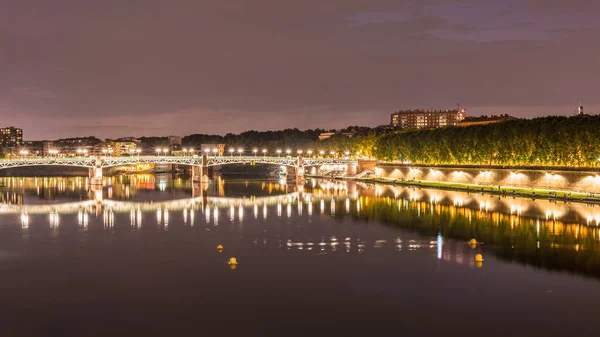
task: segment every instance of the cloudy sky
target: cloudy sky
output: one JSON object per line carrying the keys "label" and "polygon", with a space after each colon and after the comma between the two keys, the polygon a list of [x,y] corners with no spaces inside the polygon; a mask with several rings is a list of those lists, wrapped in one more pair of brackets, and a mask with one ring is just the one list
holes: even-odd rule
{"label": "cloudy sky", "polygon": [[0,0],[0,124],[22,126],[26,140],[89,135],[101,137],[238,132],[250,129],[261,130],[288,128],[338,128],[350,125],[373,126],[389,122],[389,113],[406,108],[452,108],[459,102],[473,115],[508,113],[522,118],[550,114],[573,114],[580,99],[589,112],[600,112],[600,43],[600,0],[302,0]]}

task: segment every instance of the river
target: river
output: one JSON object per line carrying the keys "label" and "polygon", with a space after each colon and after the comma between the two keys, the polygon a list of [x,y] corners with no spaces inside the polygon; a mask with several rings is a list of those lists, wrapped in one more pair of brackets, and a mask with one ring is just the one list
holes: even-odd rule
{"label": "river", "polygon": [[[302,185],[271,181],[218,178],[201,187],[184,177],[169,175],[106,176],[104,187],[93,190],[84,177],[0,178],[0,335],[9,336],[191,335],[298,336],[392,336],[455,336],[460,334],[544,336],[589,335],[596,332],[595,311],[600,299],[600,210],[598,206],[338,181],[308,180]],[[475,263],[476,254],[482,254],[483,263]],[[479,244],[468,244],[473,237]],[[238,264],[228,263],[233,256]]]}

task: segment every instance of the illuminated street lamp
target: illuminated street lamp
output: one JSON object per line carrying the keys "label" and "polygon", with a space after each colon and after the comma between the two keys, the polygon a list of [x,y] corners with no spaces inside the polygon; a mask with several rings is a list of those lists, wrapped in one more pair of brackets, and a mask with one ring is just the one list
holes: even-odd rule
{"label": "illuminated street lamp", "polygon": [[85,155],[83,156],[87,156],[88,151],[89,150],[86,149],[82,150],[82,153]]}
{"label": "illuminated street lamp", "polygon": [[104,149],[103,147],[102,152],[104,154],[105,158],[106,156],[108,152],[108,151],[105,147]]}
{"label": "illuminated street lamp", "polygon": [[135,149],[130,149],[129,148],[130,156],[134,156],[132,155],[135,153]]}
{"label": "illuminated street lamp", "polygon": [[109,147],[108,152],[111,157],[114,150],[111,148],[110,149]]}
{"label": "illuminated street lamp", "polygon": [[235,150],[232,148],[229,149],[230,156],[232,156]]}
{"label": "illuminated street lamp", "polygon": [[186,156],[188,151],[188,149],[187,148],[183,148],[182,151],[184,152],[184,156]]}
{"label": "illuminated street lamp", "polygon": [[276,152],[278,154],[278,158],[279,157],[282,151],[283,150],[277,149]]}
{"label": "illuminated street lamp", "polygon": [[303,150],[297,150],[297,152],[300,156],[303,152]]}
{"label": "illuminated street lamp", "polygon": [[348,156],[350,152],[349,151],[345,151],[346,158]]}
{"label": "illuminated street lamp", "polygon": [[308,150],[307,153],[309,156],[309,157],[313,157],[312,156],[313,151],[312,150]]}
{"label": "illuminated street lamp", "polygon": [[332,157],[335,155],[335,151],[331,151],[330,154]]}
{"label": "illuminated street lamp", "polygon": [[286,153],[288,156],[291,152],[291,150],[290,149],[286,149]]}
{"label": "illuminated street lamp", "polygon": [[204,151],[208,154],[209,152],[210,154],[210,149],[205,149]]}
{"label": "illuminated street lamp", "polygon": [[239,148],[241,149],[238,149],[239,156],[241,157],[241,155],[243,151],[243,149]]}
{"label": "illuminated street lamp", "polygon": [[138,158],[139,158],[141,152],[141,148],[140,150],[139,148],[135,150],[137,154]]}
{"label": "illuminated street lamp", "polygon": [[264,149],[262,150],[263,156],[266,156],[267,150],[268,149]]}
{"label": "illuminated street lamp", "polygon": [[166,148],[165,148],[161,151],[165,154],[163,155],[166,156],[168,151],[170,151]]}
{"label": "illuminated street lamp", "polygon": [[189,150],[190,154],[192,154],[196,151],[195,150],[194,148],[190,148]]}
{"label": "illuminated street lamp", "polygon": [[258,151],[257,149],[253,149],[252,152],[254,153],[255,157]]}
{"label": "illuminated street lamp", "polygon": [[323,156],[325,152],[322,150],[318,152],[321,154],[319,155]]}
{"label": "illuminated street lamp", "polygon": [[160,156],[161,150],[160,148],[156,148],[156,152],[158,156],[159,154]]}

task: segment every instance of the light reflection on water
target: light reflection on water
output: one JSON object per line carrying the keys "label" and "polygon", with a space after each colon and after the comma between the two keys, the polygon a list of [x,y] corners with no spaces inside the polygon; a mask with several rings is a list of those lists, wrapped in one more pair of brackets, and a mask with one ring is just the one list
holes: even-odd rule
{"label": "light reflection on water", "polygon": [[[303,187],[278,182],[214,180],[206,186],[195,186],[188,180],[170,176],[108,177],[102,190],[91,190],[84,178],[0,178],[0,242],[6,251],[0,263],[14,263],[10,256],[28,260],[47,256],[46,264],[60,270],[90,260],[102,270],[112,270],[112,263],[120,266],[118,278],[131,278],[156,292],[157,284],[170,282],[163,270],[172,268],[201,284],[211,281],[209,276],[232,271],[223,267],[229,256],[237,256],[240,263],[235,272],[245,276],[248,287],[274,286],[262,279],[252,281],[252,271],[274,278],[292,275],[310,283],[310,274],[317,280],[329,280],[344,274],[344,284],[361,290],[337,289],[342,297],[353,298],[365,288],[388,291],[403,281],[417,293],[428,294],[427,282],[452,282],[454,275],[465,275],[475,271],[491,277],[486,284],[500,293],[511,293],[505,285],[516,274],[523,274],[522,280],[544,277],[545,282],[562,282],[579,289],[581,280],[570,278],[560,273],[545,273],[538,269],[522,269],[505,261],[515,261],[546,270],[567,271],[585,276],[600,288],[596,278],[600,277],[600,210],[598,206],[545,201],[379,185],[375,186],[350,182],[309,180]],[[24,279],[43,279],[36,272],[42,267],[17,274]],[[312,301],[322,300],[323,295],[317,292],[328,283],[320,283],[313,294],[303,294]],[[136,272],[147,276],[154,283],[145,283],[135,277]],[[474,263],[477,252],[485,256],[484,266]],[[197,286],[184,286],[178,278],[176,286],[183,286],[190,292],[199,291]],[[466,243],[474,237],[481,243],[473,248]],[[226,291],[217,283],[211,285],[215,291]],[[455,300],[470,295],[457,291]],[[416,307],[421,299],[406,300]],[[384,301],[372,292],[366,297]],[[221,244],[226,248],[222,254],[215,247]],[[357,278],[361,280],[360,286],[349,280]],[[233,300],[227,297],[223,300],[232,306]],[[440,274],[430,275],[431,270],[441,270]],[[92,288],[90,280],[82,282]],[[298,286],[293,279],[284,279]],[[144,293],[148,297],[161,295]],[[380,276],[371,278],[370,272]],[[485,274],[487,270],[499,272]]]}

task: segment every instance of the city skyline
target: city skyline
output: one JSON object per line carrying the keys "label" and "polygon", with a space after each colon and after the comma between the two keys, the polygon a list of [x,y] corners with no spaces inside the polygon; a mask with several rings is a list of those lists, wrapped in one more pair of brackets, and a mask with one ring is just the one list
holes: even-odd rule
{"label": "city skyline", "polygon": [[315,3],[283,3],[271,0],[222,2],[216,1],[93,1],[62,0],[50,3],[40,0],[9,3],[0,14],[0,64],[4,73],[0,82],[0,110],[4,125],[20,126],[41,140],[90,135],[102,138],[179,135],[199,133],[220,134],[249,130],[308,129],[338,129],[349,125],[374,126],[388,123],[389,114],[400,109],[440,109],[456,107],[456,102],[467,108],[470,116],[509,114],[516,117],[575,114],[580,100],[589,114],[600,111],[593,75],[600,64],[594,55],[598,47],[593,42],[600,28],[594,17],[600,4],[581,1],[453,1],[326,0]]}

